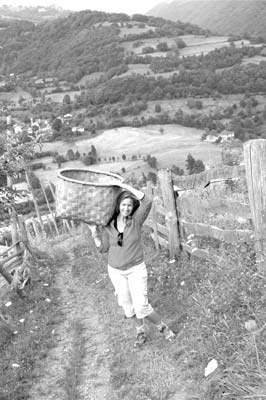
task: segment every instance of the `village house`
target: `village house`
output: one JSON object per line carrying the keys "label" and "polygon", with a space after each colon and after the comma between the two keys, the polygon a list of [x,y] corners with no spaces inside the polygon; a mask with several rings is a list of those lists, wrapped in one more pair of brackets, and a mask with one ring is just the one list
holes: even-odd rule
{"label": "village house", "polygon": [[85,130],[84,127],[72,127],[72,132],[78,134],[79,133],[80,134],[84,133]]}

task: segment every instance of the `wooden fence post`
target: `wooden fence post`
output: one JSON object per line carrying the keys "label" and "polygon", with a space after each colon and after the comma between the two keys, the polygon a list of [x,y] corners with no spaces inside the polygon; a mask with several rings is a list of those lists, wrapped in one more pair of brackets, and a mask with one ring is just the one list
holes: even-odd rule
{"label": "wooden fence post", "polygon": [[33,189],[29,180],[28,173],[26,169],[25,171],[25,175],[27,184],[30,191],[31,192],[34,205],[36,214],[40,224],[41,235],[44,237],[45,235],[45,231],[43,223],[40,212],[37,202],[36,198],[35,200]]}
{"label": "wooden fence post", "polygon": [[[56,230],[57,235],[59,235],[59,233],[55,217],[51,207],[50,203],[46,194],[45,189],[42,183],[40,181],[41,186],[46,202],[48,208]],[[51,187],[50,190],[52,194],[52,196],[54,196],[51,190]],[[52,233],[52,229],[51,227],[51,231]],[[47,218],[48,220],[48,217]]]}
{"label": "wooden fence post", "polygon": [[260,272],[266,273],[266,139],[257,139],[255,140],[251,140],[244,144],[244,159],[246,170],[246,176],[248,188],[249,199],[252,217],[255,230],[255,239],[256,261]]}
{"label": "wooden fence post", "polygon": [[164,206],[165,210],[165,218],[166,224],[168,231],[168,237],[170,256],[171,260],[180,254],[181,248],[181,241],[179,229],[178,219],[174,192],[173,187],[172,178],[172,174],[171,170],[167,169],[162,169],[158,171],[158,176],[162,193]]}
{"label": "wooden fence post", "polygon": [[[152,238],[153,238],[156,250],[157,251],[159,251],[159,246],[158,233],[156,217],[156,213],[154,201],[153,200],[152,207],[150,212],[151,214],[152,224],[153,234]],[[153,193],[151,181],[148,181],[147,184],[147,193],[151,199],[152,197],[153,199]]]}
{"label": "wooden fence post", "polygon": [[[15,210],[13,207],[9,209],[9,213],[11,224],[11,230],[12,242],[13,244],[17,242],[18,240],[18,236],[17,223]],[[13,180],[11,176],[7,175],[7,186],[12,189],[13,185]]]}

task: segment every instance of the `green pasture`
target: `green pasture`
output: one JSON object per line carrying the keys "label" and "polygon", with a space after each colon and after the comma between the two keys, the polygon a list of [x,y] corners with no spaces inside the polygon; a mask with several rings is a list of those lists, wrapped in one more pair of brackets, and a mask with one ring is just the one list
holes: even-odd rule
{"label": "green pasture", "polygon": [[[210,37],[195,35],[186,35],[179,37],[186,43],[186,47],[179,51],[181,57],[184,56],[190,56],[204,54],[209,53],[210,51],[231,45],[228,41],[228,36],[208,36]],[[132,44],[136,41],[130,41],[122,43],[122,44],[126,51],[133,51],[135,54],[142,55],[142,48],[149,46],[156,48],[157,44],[165,41],[170,49],[174,43],[175,45],[175,38],[162,37],[160,38],[151,38],[140,40],[144,43],[135,49]],[[250,45],[249,40],[239,40],[234,42],[236,47],[240,47],[243,45]],[[167,52],[156,52],[149,54],[152,56],[166,56]]]}
{"label": "green pasture", "polygon": [[50,93],[46,96],[50,98],[51,98],[52,101],[60,103],[62,102],[65,95],[69,95],[72,101],[76,100],[75,99],[75,95],[80,95],[80,91],[63,91],[65,92],[57,93]]}
{"label": "green pasture", "polygon": [[256,56],[248,58],[249,57],[247,57],[243,59],[241,64],[244,65],[252,63],[253,64],[260,64],[260,62],[264,61],[264,62],[266,61],[266,57],[264,56],[258,55]]}
{"label": "green pasture", "polygon": [[102,72],[93,72],[93,73],[85,75],[86,76],[83,76],[77,84],[78,85],[84,85],[88,82],[92,82],[92,81],[96,80],[102,76]]}
{"label": "green pasture", "polygon": [[[194,113],[198,113],[209,114],[217,111],[222,110],[229,106],[236,104],[239,108],[239,103],[244,96],[243,94],[233,94],[231,95],[227,95],[220,98],[215,99],[211,97],[203,98],[198,99],[203,103],[203,109],[190,109],[187,105],[188,99],[177,99],[167,100],[149,101],[148,104],[147,110],[143,111],[140,116],[148,117],[154,115],[155,107],[156,104],[160,104],[162,109],[161,113],[166,112],[173,116],[178,109],[182,109],[186,113],[190,114]],[[263,109],[265,102],[265,97],[261,95],[257,95],[253,97],[255,97],[259,103],[256,109]]]}
{"label": "green pasture", "polygon": [[[137,177],[143,172],[149,172],[148,164],[138,157],[149,154],[155,156],[158,162],[158,168],[165,168],[170,167],[174,164],[180,167],[184,168],[188,153],[192,154],[194,158],[203,160],[205,164],[213,166],[220,164],[221,160],[221,147],[210,143],[200,141],[203,131],[198,129],[179,126],[180,125],[163,125],[165,126],[155,125],[140,128],[124,127],[105,131],[100,135],[94,138],[83,139],[72,143],[60,141],[43,144],[43,151],[57,151],[61,154],[66,154],[69,149],[73,149],[74,152],[79,151],[81,155],[90,151],[93,144],[96,147],[97,153],[101,159],[101,163],[94,165],[92,168],[110,171],[117,173],[121,173],[121,169],[125,168],[128,174],[134,172]],[[58,168],[57,164],[52,163],[52,159],[45,160],[46,170],[40,170],[36,173],[42,181],[55,180]],[[86,167],[80,160],[65,163],[60,167]],[[109,157],[119,157],[119,161],[111,162],[105,162],[104,157],[109,161]],[[121,158],[124,153],[126,156],[126,160],[122,162]],[[132,161],[133,155],[137,156],[137,161]],[[45,162],[41,158],[40,161]]]}
{"label": "green pasture", "polygon": [[136,34],[141,34],[146,32],[150,30],[154,30],[154,27],[152,27],[148,25],[145,24],[145,27],[141,28],[142,27],[139,27],[140,22],[135,22],[131,21],[130,24],[132,27],[130,28],[126,26],[121,27],[119,28],[120,30],[119,36],[123,38],[125,35]]}
{"label": "green pasture", "polygon": [[27,92],[18,87],[17,86],[16,90],[8,92],[0,92],[0,101],[12,101],[16,103],[17,103],[20,97],[22,97],[27,100],[32,100],[32,96]]}

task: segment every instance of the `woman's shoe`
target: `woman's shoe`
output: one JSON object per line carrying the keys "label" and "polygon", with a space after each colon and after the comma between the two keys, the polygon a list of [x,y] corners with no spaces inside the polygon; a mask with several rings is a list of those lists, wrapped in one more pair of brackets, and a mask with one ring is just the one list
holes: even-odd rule
{"label": "woman's shoe", "polygon": [[140,347],[147,341],[147,336],[145,332],[140,332],[139,334],[138,332],[136,339],[134,343],[134,346],[135,348]]}
{"label": "woman's shoe", "polygon": [[166,340],[170,342],[174,340],[176,338],[176,334],[166,325],[164,326],[163,326],[159,332],[163,335]]}

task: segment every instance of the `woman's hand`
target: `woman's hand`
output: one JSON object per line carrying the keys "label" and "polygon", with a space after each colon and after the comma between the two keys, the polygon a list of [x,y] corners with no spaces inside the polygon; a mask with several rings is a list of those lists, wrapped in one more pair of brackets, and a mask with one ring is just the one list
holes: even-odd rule
{"label": "woman's hand", "polygon": [[144,193],[141,191],[137,189],[136,189],[129,185],[123,182],[122,181],[119,185],[121,188],[130,192],[139,200],[142,200],[144,197]]}
{"label": "woman's hand", "polygon": [[91,232],[92,239],[93,239],[95,244],[97,248],[101,247],[102,241],[101,243],[101,238],[98,229],[98,225],[95,223],[88,223],[89,228]]}
{"label": "woman's hand", "polygon": [[86,224],[88,225],[88,226],[91,232],[92,236],[93,237],[97,236],[97,229],[98,227],[96,223],[91,222]]}

